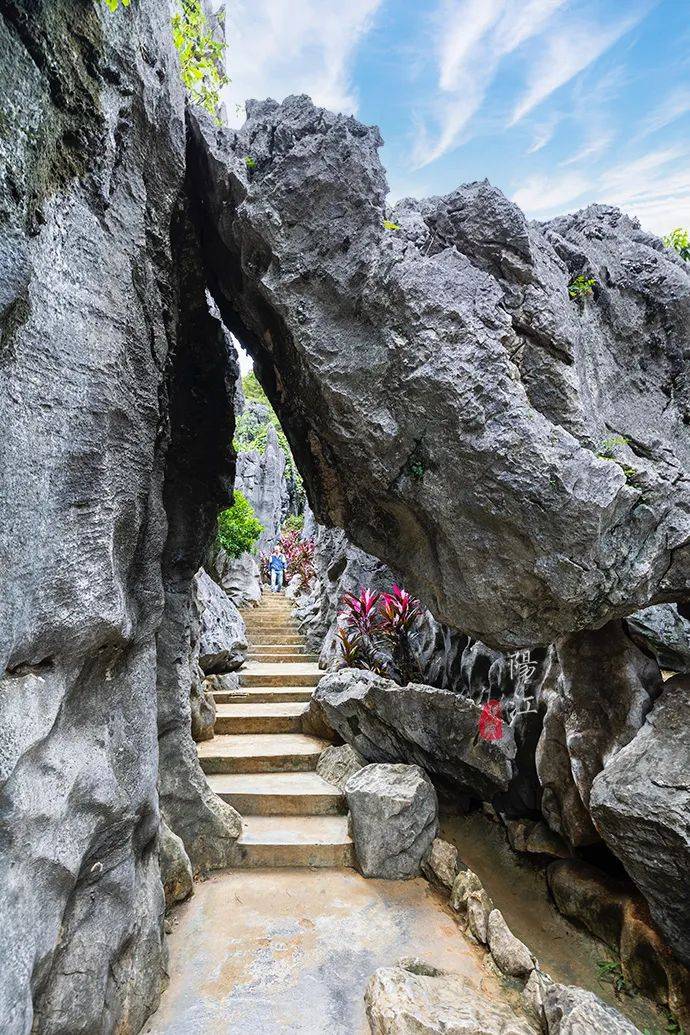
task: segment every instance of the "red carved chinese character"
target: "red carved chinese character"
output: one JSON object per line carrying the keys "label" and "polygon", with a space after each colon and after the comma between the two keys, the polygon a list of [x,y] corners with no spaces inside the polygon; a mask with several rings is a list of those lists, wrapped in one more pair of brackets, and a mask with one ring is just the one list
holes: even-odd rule
{"label": "red carved chinese character", "polygon": [[496,741],[502,739],[503,733],[503,722],[501,704],[500,700],[496,699],[489,699],[482,709],[479,720],[479,735],[484,739],[488,741]]}

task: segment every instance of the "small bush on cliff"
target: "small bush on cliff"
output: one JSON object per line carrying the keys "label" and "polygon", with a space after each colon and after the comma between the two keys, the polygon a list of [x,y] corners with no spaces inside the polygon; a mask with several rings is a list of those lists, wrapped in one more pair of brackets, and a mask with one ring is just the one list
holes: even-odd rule
{"label": "small bush on cliff", "polygon": [[571,300],[575,300],[582,301],[593,294],[593,289],[596,285],[596,281],[593,277],[584,275],[579,275],[568,285],[568,293]]}
{"label": "small bush on cliff", "polygon": [[268,399],[261,385],[256,376],[253,372],[250,372],[242,378],[242,387],[244,396],[246,400],[258,402],[266,406],[270,406]]}
{"label": "small bush on cliff", "polygon": [[686,261],[690,261],[690,232],[684,228],[678,227],[673,230],[667,235],[663,237],[663,241],[666,246],[673,249]]}
{"label": "small bush on cliff", "polygon": [[244,553],[252,550],[263,531],[263,527],[256,517],[251,505],[241,491],[235,491],[233,506],[221,512],[218,517],[217,544],[226,551],[229,556],[235,558]]}
{"label": "small bush on cliff", "polygon": [[297,514],[290,514],[282,526],[282,533],[295,532],[302,532],[304,525],[304,514],[295,515]]}

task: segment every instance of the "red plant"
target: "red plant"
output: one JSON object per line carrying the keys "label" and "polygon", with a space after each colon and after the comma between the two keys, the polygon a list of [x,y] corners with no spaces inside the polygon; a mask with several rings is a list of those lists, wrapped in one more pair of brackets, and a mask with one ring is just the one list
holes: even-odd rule
{"label": "red plant", "polygon": [[413,649],[416,636],[415,623],[422,613],[421,604],[406,591],[395,585],[391,593],[381,593],[362,587],[358,595],[347,593],[342,596],[339,617],[342,624],[339,635],[344,660],[349,667],[366,668],[404,683],[420,677],[420,668]]}
{"label": "red plant", "polygon": [[341,603],[345,605],[340,614],[347,628],[355,628],[363,635],[372,636],[377,630],[380,620],[378,609],[378,604],[381,594],[362,587],[359,596],[346,592],[341,599]]}

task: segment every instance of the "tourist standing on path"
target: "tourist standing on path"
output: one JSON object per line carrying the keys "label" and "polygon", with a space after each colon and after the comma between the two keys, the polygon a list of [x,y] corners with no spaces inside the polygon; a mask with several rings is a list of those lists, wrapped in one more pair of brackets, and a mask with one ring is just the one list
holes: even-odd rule
{"label": "tourist standing on path", "polygon": [[271,586],[274,592],[280,593],[283,587],[285,572],[287,566],[287,562],[278,545],[276,545],[269,561],[269,568],[271,580]]}

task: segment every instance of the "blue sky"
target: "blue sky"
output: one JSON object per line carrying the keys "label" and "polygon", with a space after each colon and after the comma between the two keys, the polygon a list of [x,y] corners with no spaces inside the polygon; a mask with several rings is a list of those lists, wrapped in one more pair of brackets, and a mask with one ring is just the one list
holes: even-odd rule
{"label": "blue sky", "polygon": [[232,122],[243,121],[235,107],[247,98],[309,92],[315,102],[380,126],[386,143],[381,156],[387,170],[392,197],[445,193],[461,183],[487,177],[534,218],[543,219],[597,201],[614,203],[639,218],[644,228],[663,234],[676,225],[690,225],[690,0],[419,0],[227,0],[228,68],[232,81],[227,96]]}

